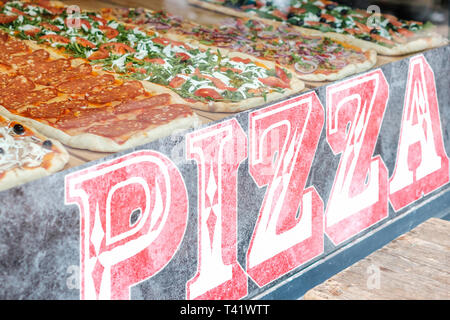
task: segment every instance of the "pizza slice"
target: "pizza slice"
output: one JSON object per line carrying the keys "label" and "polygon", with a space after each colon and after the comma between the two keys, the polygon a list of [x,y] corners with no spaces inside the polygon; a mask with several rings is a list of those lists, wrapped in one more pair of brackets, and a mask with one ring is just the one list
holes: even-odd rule
{"label": "pizza slice", "polygon": [[189,106],[173,92],[165,88],[135,80],[122,79],[116,75],[91,66],[86,60],[64,56],[31,41],[17,39],[5,33],[0,33],[0,114],[29,125],[46,135],[71,147],[106,152],[116,152],[149,142],[161,137],[170,135],[174,130],[186,129],[197,125],[198,118]]}
{"label": "pizza slice", "polygon": [[26,182],[32,181],[63,169],[69,160],[69,155],[63,146],[57,141],[51,140],[22,123],[0,116],[0,192]]}
{"label": "pizza slice", "polygon": [[126,22],[145,26],[150,30],[156,30],[173,39],[192,43],[205,48],[218,48],[222,50],[237,51],[277,63],[287,69],[294,75],[303,80],[312,81],[334,81],[349,75],[368,70],[375,65],[377,53],[373,50],[366,50],[324,37],[305,35],[292,27],[275,21],[268,23],[257,19],[230,18],[217,25],[201,25],[175,16],[163,11],[153,11],[141,8],[133,9],[127,8],[102,9],[103,13]]}
{"label": "pizza slice", "polygon": [[363,48],[376,50],[379,54],[391,56],[407,54],[447,44],[447,39],[437,33],[433,24],[399,19],[389,14],[375,14],[327,0],[291,0],[287,2],[281,2],[261,0],[257,1],[247,0],[187,0],[193,5],[235,16],[256,18],[268,21],[278,21],[287,23],[309,34],[320,34],[339,41],[344,41]]}
{"label": "pizza slice", "polygon": [[270,61],[263,61],[237,51],[224,54],[217,50],[204,49],[168,38],[156,32],[147,32],[138,27],[113,20],[108,20],[96,12],[82,12],[74,18],[62,7],[62,12],[55,14],[37,5],[18,1],[5,3],[0,9],[0,13],[17,17],[6,21],[0,19],[0,29],[16,37],[35,41],[42,45],[47,45],[62,54],[85,59],[107,71],[119,74],[124,78],[163,86],[174,92],[193,108],[210,111],[227,112],[235,112],[244,110],[297,93],[304,89],[304,83],[285,69]]}

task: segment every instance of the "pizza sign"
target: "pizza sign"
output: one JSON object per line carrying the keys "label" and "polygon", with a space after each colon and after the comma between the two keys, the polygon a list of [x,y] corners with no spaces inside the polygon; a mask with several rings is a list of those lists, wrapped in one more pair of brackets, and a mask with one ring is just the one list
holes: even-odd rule
{"label": "pizza sign", "polygon": [[[81,299],[129,299],[132,286],[154,277],[170,263],[179,250],[186,236],[190,210],[195,210],[196,228],[196,271],[185,283],[185,299],[241,299],[249,294],[249,279],[261,289],[324,253],[324,237],[329,238],[335,247],[356,237],[367,229],[388,218],[390,205],[396,213],[450,182],[449,159],[445,150],[434,73],[424,56],[419,54],[410,60],[394,170],[390,177],[385,161],[376,148],[389,100],[389,84],[381,68],[332,84],[326,88],[326,105],[322,104],[316,92],[312,91],[248,113],[246,129],[234,118],[188,133],[184,140],[185,160],[194,163],[196,181],[186,181],[175,163],[161,152],[149,150],[136,151],[66,176],[66,204],[78,204],[81,216],[80,235]],[[239,251],[239,183],[243,176],[248,178],[262,196],[243,259]],[[310,179],[311,169],[319,154],[318,149],[323,138],[338,163],[327,199]],[[190,200],[187,183],[195,183],[195,203]]]}

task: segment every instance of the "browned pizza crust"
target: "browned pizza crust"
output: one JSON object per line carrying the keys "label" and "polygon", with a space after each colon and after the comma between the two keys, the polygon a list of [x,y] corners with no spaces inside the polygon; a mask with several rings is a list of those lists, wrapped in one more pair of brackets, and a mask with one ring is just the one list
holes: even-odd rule
{"label": "browned pizza crust", "polygon": [[[273,84],[266,84],[265,82],[271,82],[273,83],[274,79],[268,79],[272,77],[264,78],[264,84],[261,80],[261,89],[265,89],[257,92],[260,88],[256,88],[252,94],[243,96],[249,96],[253,97],[234,102],[230,99],[217,99],[213,102],[209,102],[208,99],[185,99],[180,96],[168,86],[163,87],[145,80],[139,82],[148,89],[152,88],[156,92],[160,93],[169,90],[174,98],[179,100],[181,104],[189,104],[192,108],[214,112],[237,112],[259,106],[272,101],[300,92],[304,89],[304,83],[296,77],[292,77],[289,81],[288,86],[290,88],[284,88],[287,82],[284,80],[282,86],[285,93],[280,94],[277,83]],[[252,56],[239,53],[230,53],[226,58],[239,57],[245,59],[249,59],[261,68],[261,64],[269,69],[275,69],[275,64],[268,61],[260,61]],[[69,58],[71,55],[63,54],[49,46],[45,48],[48,51],[52,51],[57,55],[62,55]],[[54,4],[60,5],[60,2],[51,2]],[[137,27],[133,25],[124,23],[126,25],[133,27]],[[39,48],[44,48],[44,44]],[[99,63],[97,67],[101,67]]]}
{"label": "browned pizza crust", "polygon": [[[341,69],[325,70],[328,72],[316,72],[309,74],[298,73],[292,65],[281,65],[282,67],[287,69],[291,74],[301,80],[308,81],[335,81],[356,73],[367,71],[375,65],[377,61],[377,54],[375,50],[371,49],[363,49],[355,46],[355,50],[360,50],[366,57],[365,61],[359,62],[352,62]],[[164,32],[164,36],[173,40],[188,43],[204,50],[212,49],[221,51],[223,55],[227,55],[233,52],[238,52],[238,51],[227,48],[218,47],[213,44],[207,45],[201,42],[194,37],[186,34],[183,34],[174,30],[169,29]],[[241,52],[242,55],[260,62],[261,63],[274,60],[268,59],[262,59],[250,54],[245,54]],[[268,20],[264,21],[278,29],[282,23],[275,21]],[[109,13],[105,15],[110,19],[116,18],[123,21],[122,18],[114,14]],[[186,21],[189,26],[195,27],[200,25],[191,21]],[[148,9],[144,9],[149,13],[153,13],[154,11]],[[147,30],[154,31],[151,27],[147,27]],[[247,16],[244,21],[249,18]]]}
{"label": "browned pizza crust", "polygon": [[[302,74],[296,71],[294,67],[285,65],[281,66],[285,68],[294,76],[301,80],[306,81],[320,82],[321,81],[335,81],[357,73],[367,71],[375,65],[377,61],[377,54],[376,50],[370,49],[361,49],[367,58],[364,62],[350,63],[343,68],[336,71],[334,70],[330,70],[326,73],[320,73]],[[213,48],[215,50],[220,50],[224,55],[232,53],[233,51],[228,49],[216,47],[212,45],[205,45],[187,36],[173,33],[169,31],[165,36],[174,40],[188,42],[186,43],[191,43],[203,49]],[[239,53],[243,56],[249,56],[253,59],[256,59],[263,63],[270,60],[262,60],[247,54]]]}
{"label": "browned pizza crust", "polygon": [[[115,152],[131,148],[157,139],[169,135],[176,130],[182,130],[198,126],[199,120],[197,116],[191,109],[188,114],[181,115],[169,121],[162,121],[156,124],[151,124],[128,133],[124,133],[120,141],[104,135],[93,134],[82,128],[77,128],[69,130],[63,130],[54,125],[40,119],[35,119],[26,115],[10,111],[4,106],[0,105],[0,114],[14,120],[22,122],[38,130],[49,137],[57,140],[70,147],[102,152]],[[164,94],[170,96],[170,105],[186,105],[185,101],[170,89],[144,81],[141,81],[144,90],[152,96]],[[56,49],[30,41],[22,41],[34,50],[44,50],[49,53],[51,58],[58,59],[71,57],[61,53]],[[118,79],[118,75],[104,71],[98,68],[93,68],[98,75],[109,74]],[[83,59],[71,59],[73,67],[85,62]],[[61,95],[46,101],[51,103],[60,101],[63,99]],[[97,125],[94,118],[89,127]],[[164,117],[165,111],[162,109],[160,118]],[[33,104],[22,108],[33,108]],[[127,121],[128,119],[122,117],[120,121]],[[129,115],[134,116],[131,111]]]}
{"label": "browned pizza crust", "polygon": [[[298,77],[292,76],[290,83],[290,88],[284,90],[283,94],[275,91],[266,95],[266,97],[254,97],[245,99],[238,102],[220,101],[211,101],[207,103],[199,101],[195,102],[189,101],[184,101],[187,103],[193,108],[199,110],[211,112],[217,112],[232,113],[239,112],[254,108],[265,104],[274,101],[287,97],[296,93],[302,92],[305,88],[304,82]],[[264,65],[266,69],[272,69],[279,65],[273,62],[267,60],[263,60],[247,54],[216,47],[212,46],[207,46],[190,42],[183,38],[182,38],[175,34],[169,34],[168,38],[178,41],[189,43],[199,47],[200,49],[205,50],[213,48],[213,51],[218,51],[230,58],[237,57],[244,59],[249,59],[254,63],[258,65]],[[145,80],[141,82],[155,86],[156,85]],[[132,27],[138,27],[130,23],[121,22]],[[178,98],[183,99],[183,96]],[[106,17],[110,19],[113,17]]]}

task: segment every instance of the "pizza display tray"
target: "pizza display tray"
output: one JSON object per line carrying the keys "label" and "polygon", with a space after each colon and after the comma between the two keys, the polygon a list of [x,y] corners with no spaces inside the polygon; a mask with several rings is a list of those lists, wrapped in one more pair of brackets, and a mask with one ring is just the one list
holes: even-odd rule
{"label": "pizza display tray", "polygon": [[[442,217],[450,214],[450,64],[450,45],[406,56],[391,58],[379,57],[377,65],[370,70],[332,83],[307,82],[304,91],[282,100],[239,113],[215,113],[196,111],[203,123],[200,127],[172,135],[132,149],[112,154],[68,148],[71,158],[65,170],[0,193],[0,299],[175,299],[298,299],[308,291],[431,217]],[[146,5],[151,9],[166,9],[199,22],[215,22],[222,16],[195,8],[186,9],[182,1],[143,1],[133,1],[132,5]],[[72,0],[66,2],[89,10],[116,5],[130,5],[128,1],[116,0],[112,2]]]}

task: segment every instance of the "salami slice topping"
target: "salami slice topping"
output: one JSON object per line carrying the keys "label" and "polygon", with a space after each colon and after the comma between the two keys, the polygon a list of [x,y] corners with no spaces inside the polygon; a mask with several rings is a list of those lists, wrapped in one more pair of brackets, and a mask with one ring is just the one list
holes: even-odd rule
{"label": "salami slice topping", "polygon": [[71,67],[71,60],[69,59],[58,59],[50,62],[39,64],[38,69],[43,73],[58,73],[68,69]]}
{"label": "salami slice topping", "polygon": [[92,73],[92,68],[88,63],[77,66],[77,67],[59,72],[48,73],[34,80],[38,84],[50,86],[56,86],[60,84],[73,78],[84,77]]}
{"label": "salami slice topping", "polygon": [[137,120],[150,124],[155,125],[159,125],[170,121],[182,116],[187,116],[192,114],[192,110],[189,106],[181,104],[174,104],[166,106],[159,108],[154,108],[145,110],[145,111],[137,116]]}
{"label": "salami slice topping", "polygon": [[95,125],[86,130],[86,131],[93,134],[110,138],[114,138],[119,137],[126,134],[130,134],[136,131],[145,129],[149,125],[142,122],[138,122],[133,120],[123,120],[119,122],[114,122],[110,124],[99,125]]}
{"label": "salami slice topping", "polygon": [[102,104],[108,103],[114,101],[121,101],[131,99],[143,94],[144,90],[142,84],[138,81],[130,81],[118,86],[109,86],[102,89],[96,92],[86,94],[86,98],[89,102],[93,103]]}
{"label": "salami slice topping", "polygon": [[35,81],[44,77],[48,73],[60,73],[70,68],[71,67],[71,63],[69,59],[57,59],[57,60],[41,62],[42,61],[35,62],[32,68],[25,64],[21,65],[17,70],[18,73],[26,75]]}
{"label": "salami slice topping", "polygon": [[5,33],[1,33],[0,36],[0,54],[3,55],[10,54],[14,54],[26,52],[29,50],[29,47],[22,41],[13,38],[9,36],[9,35]]}
{"label": "salami slice topping", "polygon": [[7,87],[14,78],[14,76],[13,75],[5,74],[0,74],[0,89],[3,89]]}
{"label": "salami slice topping", "polygon": [[134,110],[148,108],[165,105],[170,103],[171,98],[169,94],[162,94],[154,96],[140,100],[135,100],[129,101],[122,103],[115,107],[114,112],[117,113],[125,113]]}
{"label": "salami slice topping", "polygon": [[71,110],[76,110],[87,106],[87,102],[84,100],[66,100],[57,102],[41,104],[38,106],[31,107],[27,109],[28,115],[34,118],[41,118],[45,119],[52,118],[57,118],[62,115],[67,114],[74,111]]}
{"label": "salami slice topping", "polygon": [[0,103],[8,109],[18,109],[23,106],[35,104],[35,103],[48,101],[57,96],[57,91],[52,88],[45,88],[37,90],[22,92],[18,91],[12,92],[5,96],[0,97]]}
{"label": "salami slice topping", "polygon": [[114,83],[115,79],[113,75],[105,74],[107,75],[95,76],[91,76],[81,77],[69,80],[58,85],[57,89],[63,93],[74,94],[83,94],[89,92],[93,88],[99,86],[104,86],[109,85]]}
{"label": "salami slice topping", "polygon": [[0,96],[4,96],[16,93],[24,93],[28,91],[32,90],[35,88],[35,84],[25,76],[14,76],[10,77],[8,75],[5,79],[6,85],[7,85],[5,89],[0,92]]}
{"label": "salami slice topping", "polygon": [[58,121],[57,120],[56,126],[63,129],[69,129],[73,128],[86,127],[95,123],[101,121],[109,119],[114,118],[114,114],[105,108],[92,108],[88,109],[81,109],[77,110],[70,114],[65,116]]}
{"label": "salami slice topping", "polygon": [[49,57],[49,53],[42,49],[40,49],[28,54],[16,56],[11,57],[11,63],[20,67],[24,65],[27,65],[30,70],[35,67],[36,64],[41,63],[47,61]]}

